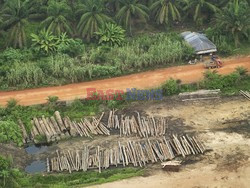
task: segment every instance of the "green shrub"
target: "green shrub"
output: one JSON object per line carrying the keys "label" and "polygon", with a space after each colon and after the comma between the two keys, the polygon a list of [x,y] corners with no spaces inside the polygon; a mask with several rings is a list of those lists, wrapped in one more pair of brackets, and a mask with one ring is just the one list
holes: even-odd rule
{"label": "green shrub", "polygon": [[162,85],[163,93],[164,95],[168,96],[176,94],[180,92],[180,88],[177,80],[171,79],[167,81]]}
{"label": "green shrub", "polygon": [[52,103],[52,104],[56,103],[59,99],[59,97],[57,96],[48,96],[47,100],[49,104]]}
{"label": "green shrub", "polygon": [[121,73],[116,67],[110,66],[109,66],[93,65],[92,70],[92,76],[96,78],[105,77],[112,77],[120,75]]}
{"label": "green shrub", "polygon": [[63,43],[58,46],[58,51],[59,53],[63,53],[69,55],[71,57],[75,57],[79,56],[83,53],[85,48],[84,45],[80,39],[69,39],[68,43],[67,44]]}
{"label": "green shrub", "polygon": [[45,76],[41,68],[40,68],[35,64],[31,62],[23,63],[15,63],[13,67],[7,72],[7,83],[11,86],[16,86],[20,85],[28,87],[28,86],[32,85],[36,86],[43,82]]}
{"label": "green shrub", "polygon": [[13,164],[12,158],[9,157],[7,158],[0,155],[0,187],[7,188],[12,187],[10,188],[19,187],[21,186],[17,183],[17,181],[22,175],[22,173],[17,169],[12,167],[12,162]]}
{"label": "green shrub", "polygon": [[214,72],[208,71],[207,71],[204,76],[204,80],[201,83],[202,87],[206,89],[222,89],[228,87],[232,87],[236,85],[239,81],[240,79],[240,75],[236,72],[232,73],[228,75],[223,76],[218,74],[217,72],[213,71]]}
{"label": "green shrub", "polygon": [[11,109],[12,108],[16,107],[18,102],[17,100],[13,98],[13,99],[8,100],[7,103],[7,108]]}
{"label": "green shrub", "polygon": [[11,141],[15,143],[19,146],[21,146],[23,144],[22,139],[22,135],[19,126],[14,122],[9,120],[7,121],[0,121],[0,142],[2,143],[6,143],[11,142]]}
{"label": "green shrub", "polygon": [[240,66],[236,68],[236,72],[241,76],[246,76],[248,72],[248,70],[244,67],[240,67]]}
{"label": "green shrub", "polygon": [[98,36],[99,42],[99,44],[102,44],[110,46],[120,46],[124,43],[125,39],[125,30],[121,29],[123,28],[117,25],[112,23],[109,23],[104,26],[105,27],[100,28],[98,32],[94,33]]}
{"label": "green shrub", "polygon": [[223,55],[231,55],[233,52],[234,47],[234,43],[233,43],[231,34],[227,33],[226,34],[222,28],[213,28],[209,27],[205,32],[208,37],[217,47],[219,53]]}
{"label": "green shrub", "polygon": [[6,65],[10,66],[12,64],[16,62],[28,61],[32,59],[33,58],[32,51],[27,49],[22,49],[24,50],[18,49],[8,48],[1,52],[0,55],[0,66],[2,65]]}

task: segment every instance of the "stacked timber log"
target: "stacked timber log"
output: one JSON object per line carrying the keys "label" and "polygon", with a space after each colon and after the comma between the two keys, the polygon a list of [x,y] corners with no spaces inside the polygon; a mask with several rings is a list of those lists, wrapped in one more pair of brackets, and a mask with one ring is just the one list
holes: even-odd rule
{"label": "stacked timber log", "polygon": [[30,137],[27,133],[23,124],[21,120],[19,121],[19,125],[23,133],[23,142],[26,143],[29,139],[35,142],[36,143],[37,142],[36,138],[39,136],[43,136],[46,138],[46,142],[48,143],[56,141],[64,138],[71,137],[79,136],[84,137],[92,137],[92,135],[110,135],[110,132],[106,127],[101,121],[102,118],[104,114],[104,112],[97,120],[94,116],[91,121],[86,118],[80,119],[82,120],[78,122],[74,121],[71,121],[69,117],[64,117],[63,119],[58,111],[55,111],[54,116],[48,117],[34,117],[31,121],[32,127]]}
{"label": "stacked timber log", "polygon": [[190,92],[180,93],[179,96],[182,100],[183,101],[188,101],[199,100],[214,99],[219,98],[220,90],[221,89],[218,89],[214,90],[199,90],[194,92]]}
{"label": "stacked timber log", "polygon": [[67,171],[70,173],[73,171],[86,171],[89,169],[98,169],[100,173],[102,169],[106,169],[112,166],[127,166],[131,164],[135,166],[141,167],[146,165],[148,163],[155,163],[161,161],[161,162],[174,159],[177,156],[181,156],[185,157],[189,155],[194,155],[203,153],[206,151],[206,147],[204,145],[197,137],[188,135],[182,136],[173,135],[173,137],[169,138],[163,137],[151,139],[142,139],[135,141],[128,140],[127,142],[123,143],[118,142],[118,144],[112,148],[89,147],[85,146],[83,150],[78,150],[72,151],[68,150],[64,151],[57,151],[55,156],[47,159],[47,172],[58,172]]}
{"label": "stacked timber log", "polygon": [[246,99],[250,100],[250,93],[248,91],[244,91],[240,90],[241,95],[243,95]]}
{"label": "stacked timber log", "polygon": [[22,138],[23,144],[29,143],[30,139],[28,134],[22,121],[19,119],[18,122],[19,127],[22,133]]}
{"label": "stacked timber log", "polygon": [[109,114],[107,127],[111,129],[119,129],[120,133],[120,136],[127,136],[134,135],[142,137],[147,138],[151,136],[161,136],[165,135],[167,127],[166,118],[160,117],[162,118],[150,117],[149,116],[145,117],[141,116],[139,112],[135,112],[136,114],[137,115],[132,115],[131,117],[123,115],[120,116],[116,115],[114,110],[109,112]]}

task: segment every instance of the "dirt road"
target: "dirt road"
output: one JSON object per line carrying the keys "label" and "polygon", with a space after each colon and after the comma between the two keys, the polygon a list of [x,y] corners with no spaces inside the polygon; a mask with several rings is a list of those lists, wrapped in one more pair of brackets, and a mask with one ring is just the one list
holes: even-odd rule
{"label": "dirt road", "polygon": [[[64,86],[51,87],[34,89],[30,89],[18,91],[4,92],[0,92],[0,105],[5,105],[9,99],[14,98],[18,100],[20,105],[29,105],[40,104],[45,103],[48,96],[58,96],[60,100],[73,100],[76,98],[83,98],[87,96],[86,88],[93,88],[105,90],[112,89],[126,90],[126,88],[136,88],[141,89],[152,88],[160,85],[166,80],[170,78],[179,79],[184,83],[189,83],[198,81],[202,78],[205,71],[203,64],[198,64],[196,65],[190,65],[174,67],[162,69],[135,74],[108,79],[66,85]],[[225,60],[224,67],[217,70],[221,74],[227,74],[234,71],[235,67],[242,66],[246,68],[250,71],[250,57],[243,57],[241,58],[237,58]]]}

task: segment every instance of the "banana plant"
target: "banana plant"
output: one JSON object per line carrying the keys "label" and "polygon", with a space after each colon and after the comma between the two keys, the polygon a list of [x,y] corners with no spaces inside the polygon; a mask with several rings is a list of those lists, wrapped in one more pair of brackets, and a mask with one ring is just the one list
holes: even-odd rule
{"label": "banana plant", "polygon": [[110,46],[121,46],[125,39],[125,30],[120,27],[120,26],[110,23],[108,23],[97,32],[95,33],[99,38],[99,44],[106,44]]}
{"label": "banana plant", "polygon": [[33,44],[32,45],[39,51],[44,52],[46,54],[51,53],[56,51],[60,43],[60,40],[50,32],[47,29],[47,32],[44,28],[38,35],[33,33],[34,34],[31,34]]}

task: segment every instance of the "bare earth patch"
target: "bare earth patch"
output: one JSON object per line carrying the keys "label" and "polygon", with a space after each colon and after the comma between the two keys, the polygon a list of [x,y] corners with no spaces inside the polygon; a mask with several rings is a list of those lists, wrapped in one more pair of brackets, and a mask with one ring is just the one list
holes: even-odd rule
{"label": "bare earth patch", "polygon": [[[133,109],[143,109],[148,115],[170,116],[174,119],[182,119],[184,123],[183,128],[190,127],[185,131],[196,132],[209,148],[214,149],[204,155],[187,158],[180,172],[175,172],[171,173],[162,171],[160,164],[156,164],[147,167],[147,172],[145,177],[138,177],[130,179],[94,186],[100,188],[141,188],[149,188],[153,187],[162,188],[217,188],[248,188],[250,183],[250,135],[249,131],[250,123],[250,102],[240,97],[231,97],[211,101],[187,102],[177,102],[175,99],[167,100],[161,103],[149,103],[142,105],[135,105]],[[245,123],[234,121],[236,120],[244,120]],[[233,123],[225,123],[227,122],[235,122]]]}

